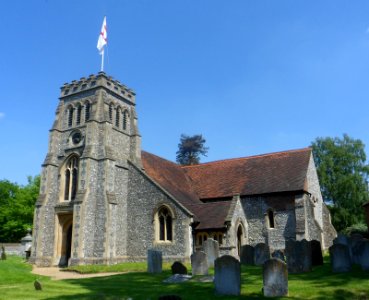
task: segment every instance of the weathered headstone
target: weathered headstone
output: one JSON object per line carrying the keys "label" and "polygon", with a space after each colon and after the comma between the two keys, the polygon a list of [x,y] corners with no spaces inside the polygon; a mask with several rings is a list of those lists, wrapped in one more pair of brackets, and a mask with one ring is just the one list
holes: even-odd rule
{"label": "weathered headstone", "polygon": [[220,257],[215,260],[215,270],[214,277],[215,293],[222,295],[240,295],[241,285],[241,266],[239,261],[235,257],[227,255],[223,255],[225,256]]}
{"label": "weathered headstone", "polygon": [[336,238],[333,240],[333,244],[342,244],[348,246],[349,246],[350,242],[348,237],[347,236],[342,234],[338,234]]}
{"label": "weathered headstone", "polygon": [[206,253],[202,251],[197,251],[191,255],[191,261],[192,271],[192,275],[208,275],[208,262]]}
{"label": "weathered headstone", "polygon": [[161,295],[163,296],[159,296],[158,300],[181,300],[182,298],[180,296],[176,295]]}
{"label": "weathered headstone", "polygon": [[264,243],[258,243],[254,248],[254,264],[258,266],[263,265],[266,260],[270,259],[270,251],[268,245],[267,245]]}
{"label": "weathered headstone", "polygon": [[364,243],[365,245],[365,240],[358,240],[360,239],[351,242],[351,256],[352,264],[360,264]]}
{"label": "weathered headstone", "polygon": [[316,240],[311,240],[313,241],[310,241],[311,246],[312,264],[314,266],[323,265],[323,258],[321,245],[320,241]]}
{"label": "weathered headstone", "polygon": [[287,240],[285,244],[285,252],[287,263],[289,273],[297,273],[308,272],[312,270],[312,265],[311,246],[310,242],[305,240],[305,239],[301,241]]}
{"label": "weathered headstone", "polygon": [[162,271],[162,252],[157,250],[149,249],[147,253],[147,257],[148,271],[150,273],[161,273]]}
{"label": "weathered headstone", "polygon": [[242,246],[241,247],[241,251],[240,260],[241,264],[246,265],[254,265],[254,247],[250,245],[244,245]]}
{"label": "weathered headstone", "polygon": [[288,272],[286,263],[281,260],[277,258],[273,258],[266,261],[263,266],[263,292],[265,297],[279,297],[288,295]]}
{"label": "weathered headstone", "polygon": [[277,258],[283,261],[284,262],[286,261],[285,256],[282,250],[274,250],[271,255],[273,259],[274,258]]}
{"label": "weathered headstone", "polygon": [[219,246],[218,242],[211,238],[209,238],[203,243],[203,247],[205,254],[206,252],[208,263],[208,267],[212,267],[214,266],[214,262],[219,256]]}
{"label": "weathered headstone", "polygon": [[360,259],[360,263],[362,270],[367,271],[369,271],[369,241],[364,241],[362,247],[362,254]]}
{"label": "weathered headstone", "polygon": [[351,259],[348,246],[341,244],[337,243],[337,244],[332,245],[329,249],[332,271],[338,273],[345,272],[349,272],[351,269]]}
{"label": "weathered headstone", "polygon": [[173,274],[181,274],[186,275],[188,273],[187,270],[186,266],[184,266],[181,262],[177,261],[173,263],[171,267],[172,273]]}

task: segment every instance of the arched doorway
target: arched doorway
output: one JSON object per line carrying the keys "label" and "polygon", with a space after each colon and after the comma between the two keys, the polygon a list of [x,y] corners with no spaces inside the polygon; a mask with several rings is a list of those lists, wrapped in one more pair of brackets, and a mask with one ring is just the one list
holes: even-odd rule
{"label": "arched doorway", "polygon": [[56,242],[56,252],[57,264],[62,267],[64,266],[68,266],[69,260],[71,257],[72,240],[73,234],[73,214],[59,214],[58,217],[59,225],[58,236]]}
{"label": "arched doorway", "polygon": [[243,230],[241,225],[239,225],[237,231],[237,253],[240,258],[241,255],[241,250],[243,234]]}

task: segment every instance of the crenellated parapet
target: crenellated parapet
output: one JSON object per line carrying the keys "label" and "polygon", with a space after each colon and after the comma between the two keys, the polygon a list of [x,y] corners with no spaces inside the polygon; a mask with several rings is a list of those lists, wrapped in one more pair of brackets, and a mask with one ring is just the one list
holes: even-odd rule
{"label": "crenellated parapet", "polygon": [[107,76],[105,72],[100,72],[96,75],[91,75],[87,77],[83,77],[78,80],[74,80],[70,83],[65,83],[61,88],[60,99],[73,96],[75,94],[91,90],[102,87],[108,91],[130,103],[135,104],[135,92],[131,89],[126,86],[119,81],[114,79],[110,76]]}

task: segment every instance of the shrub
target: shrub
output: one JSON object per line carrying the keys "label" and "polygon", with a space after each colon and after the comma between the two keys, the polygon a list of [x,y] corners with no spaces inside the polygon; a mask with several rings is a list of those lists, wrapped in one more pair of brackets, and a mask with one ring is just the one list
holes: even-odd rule
{"label": "shrub", "polygon": [[354,224],[348,227],[343,230],[342,229],[342,233],[349,236],[353,234],[358,233],[364,236],[368,236],[368,228],[366,224],[362,223],[356,223],[358,224]]}

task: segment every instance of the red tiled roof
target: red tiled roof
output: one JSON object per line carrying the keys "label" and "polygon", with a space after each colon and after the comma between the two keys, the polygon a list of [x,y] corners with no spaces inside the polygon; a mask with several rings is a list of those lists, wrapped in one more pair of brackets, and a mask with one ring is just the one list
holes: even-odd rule
{"label": "red tiled roof", "polygon": [[280,192],[304,190],[304,186],[311,153],[311,148],[304,148],[304,149],[281,152],[249,157],[218,161],[196,165],[182,167],[191,180],[192,185],[200,199],[227,197],[237,194],[244,195],[251,195]]}
{"label": "red tiled roof", "polygon": [[142,151],[142,161],[146,174],[168,192],[185,207],[195,215],[195,220],[200,222],[196,229],[224,228],[224,223],[231,206],[232,201],[220,201],[203,203],[198,199],[222,198],[231,197],[236,194],[245,195],[254,195],[278,192],[299,191],[304,190],[311,149],[304,149],[281,152],[249,157],[218,161],[190,166],[181,166],[152,154]]}
{"label": "red tiled roof", "polygon": [[199,230],[210,229],[224,228],[227,215],[229,211],[233,201],[219,201],[215,202],[211,202],[194,205],[190,205],[190,210],[195,212],[196,216],[201,223],[195,228]]}
{"label": "red tiled roof", "polygon": [[188,209],[190,204],[197,204],[201,203],[201,202],[196,194],[187,177],[179,165],[147,152],[142,151],[142,162],[146,173],[150,177],[158,184],[168,192],[172,195],[183,205]]}

